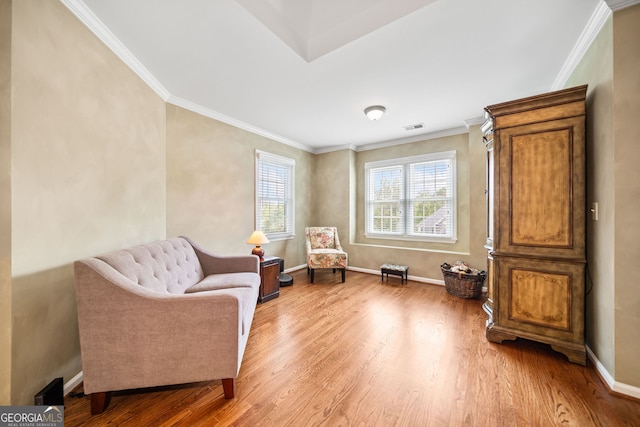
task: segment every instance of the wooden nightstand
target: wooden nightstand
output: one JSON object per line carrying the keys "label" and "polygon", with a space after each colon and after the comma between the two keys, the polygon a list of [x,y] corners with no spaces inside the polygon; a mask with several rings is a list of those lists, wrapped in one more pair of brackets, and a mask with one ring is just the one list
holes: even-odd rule
{"label": "wooden nightstand", "polygon": [[260,265],[260,269],[261,283],[259,293],[258,302],[262,303],[278,297],[280,290],[280,257],[269,256],[267,257],[261,258]]}

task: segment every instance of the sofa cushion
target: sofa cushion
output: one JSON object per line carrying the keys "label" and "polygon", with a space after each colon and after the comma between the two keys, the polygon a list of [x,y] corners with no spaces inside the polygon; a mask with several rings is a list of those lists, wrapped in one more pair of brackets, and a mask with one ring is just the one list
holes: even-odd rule
{"label": "sofa cushion", "polygon": [[[184,293],[194,293],[208,291],[228,289],[244,289],[259,288],[261,280],[259,274],[251,272],[242,272],[240,273],[227,273],[215,274],[207,276],[200,282],[186,289]],[[240,298],[241,304],[239,308],[241,315],[241,334],[244,335],[250,330],[256,303],[256,299],[248,298]]]}
{"label": "sofa cushion", "polygon": [[138,285],[154,291],[173,294],[182,294],[186,289],[202,280],[204,276],[202,268],[193,247],[183,238],[174,238],[144,245],[140,245],[103,255],[98,258],[105,262]]}
{"label": "sofa cushion", "polygon": [[260,287],[260,277],[257,273],[245,272],[239,273],[225,273],[210,275],[199,282],[185,289],[184,293],[191,293],[214,290],[241,287]]}

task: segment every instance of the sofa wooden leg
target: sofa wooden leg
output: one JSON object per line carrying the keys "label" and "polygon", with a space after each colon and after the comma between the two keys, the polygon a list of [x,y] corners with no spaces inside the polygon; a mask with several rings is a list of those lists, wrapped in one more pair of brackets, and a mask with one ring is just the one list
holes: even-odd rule
{"label": "sofa wooden leg", "polygon": [[91,414],[94,415],[104,412],[108,406],[110,402],[111,398],[111,392],[99,392],[90,394],[91,402]]}
{"label": "sofa wooden leg", "polygon": [[222,379],[222,382],[225,399],[231,399],[235,397],[235,380],[232,378],[225,378],[227,379]]}
{"label": "sofa wooden leg", "polygon": [[344,283],[345,281],[345,275],[346,269],[342,268],[344,269],[341,269],[342,282]]}
{"label": "sofa wooden leg", "polygon": [[310,283],[314,283],[314,269],[310,269]]}

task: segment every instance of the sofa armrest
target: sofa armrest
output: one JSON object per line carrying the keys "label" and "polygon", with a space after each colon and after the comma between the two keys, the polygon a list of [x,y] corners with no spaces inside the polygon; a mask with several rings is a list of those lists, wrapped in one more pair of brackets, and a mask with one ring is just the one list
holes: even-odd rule
{"label": "sofa armrest", "polygon": [[179,295],[158,293],[137,285],[97,258],[74,262],[78,319],[84,378],[84,389],[87,394],[98,392],[237,377],[248,333],[243,337],[243,308],[248,298],[254,305],[258,290],[248,287]]}
{"label": "sofa armrest", "polygon": [[180,236],[192,245],[203,269],[205,276],[212,274],[247,272],[253,272],[259,274],[259,259],[256,255],[234,256],[220,256],[206,250],[198,245],[188,237]]}

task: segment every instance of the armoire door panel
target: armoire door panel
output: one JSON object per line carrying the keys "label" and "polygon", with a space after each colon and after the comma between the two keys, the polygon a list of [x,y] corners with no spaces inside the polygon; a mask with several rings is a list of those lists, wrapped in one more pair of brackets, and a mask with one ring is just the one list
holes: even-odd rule
{"label": "armoire door panel", "polygon": [[519,245],[567,248],[572,244],[571,227],[571,167],[571,128],[565,128],[552,131],[510,136],[511,166],[511,207],[511,245]]}
{"label": "armoire door panel", "polygon": [[577,342],[583,339],[584,323],[584,276],[585,266],[584,262],[552,261],[545,259],[534,259],[494,256],[494,262],[497,272],[499,321],[501,325],[512,330],[552,337],[573,342]]}
{"label": "armoire door panel", "polygon": [[495,252],[537,256],[541,255],[571,259],[580,259],[584,257],[584,236],[585,204],[584,193],[574,191],[576,187],[584,185],[584,165],[576,161],[576,157],[584,157],[583,137],[584,117],[577,117],[557,121],[527,125],[500,130],[501,145],[499,149],[497,206],[499,210],[497,222],[501,228],[494,238]]}
{"label": "armoire door panel", "polygon": [[[512,268],[509,272],[510,299],[508,319],[563,330],[570,330],[571,275],[565,274],[557,274],[541,271],[534,271],[517,268]],[[539,297],[544,294],[544,298]]]}

